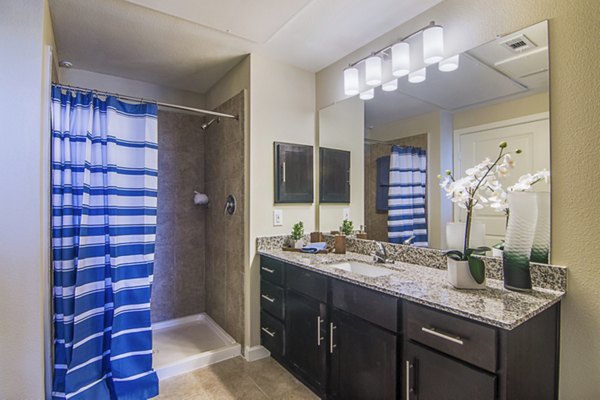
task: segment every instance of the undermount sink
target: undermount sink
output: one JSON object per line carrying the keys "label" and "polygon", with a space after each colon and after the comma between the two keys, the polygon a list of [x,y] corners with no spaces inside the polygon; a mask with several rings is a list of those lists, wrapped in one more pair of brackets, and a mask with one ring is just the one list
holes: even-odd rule
{"label": "undermount sink", "polygon": [[332,267],[354,273],[369,277],[379,277],[389,275],[395,272],[389,269],[380,267],[365,263],[356,261],[347,261],[345,262],[330,264],[331,268]]}

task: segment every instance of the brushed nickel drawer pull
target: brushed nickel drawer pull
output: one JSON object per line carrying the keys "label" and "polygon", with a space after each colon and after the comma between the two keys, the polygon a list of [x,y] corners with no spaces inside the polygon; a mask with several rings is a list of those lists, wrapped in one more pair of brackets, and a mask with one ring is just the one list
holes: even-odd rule
{"label": "brushed nickel drawer pull", "polygon": [[263,327],[261,327],[261,330],[268,334],[269,336],[273,337],[275,336],[275,332],[270,332],[267,328]]}
{"label": "brushed nickel drawer pull", "polygon": [[317,344],[319,348],[321,344],[321,342],[324,338],[321,335],[321,323],[325,321],[319,316],[317,316]]}
{"label": "brushed nickel drawer pull", "polygon": [[333,332],[336,328],[336,326],[332,323],[330,323],[330,353],[332,354],[336,345],[334,344],[333,337]]}
{"label": "brushed nickel drawer pull", "polygon": [[272,303],[276,300],[275,299],[268,296],[264,294],[262,294],[261,297],[266,300]]}
{"label": "brushed nickel drawer pull", "polygon": [[410,394],[415,390],[411,387],[411,383],[410,376],[411,378],[410,369],[413,368],[413,367],[410,361],[406,360],[405,377],[405,385],[406,395],[405,400],[410,400]]}
{"label": "brushed nickel drawer pull", "polygon": [[421,330],[426,333],[436,336],[454,343],[461,345],[465,344],[464,343],[461,337],[457,336],[449,335],[451,334],[444,333],[433,328],[422,327]]}
{"label": "brushed nickel drawer pull", "polygon": [[261,267],[261,270],[265,271],[272,274],[276,271],[275,270],[267,268],[268,267]]}

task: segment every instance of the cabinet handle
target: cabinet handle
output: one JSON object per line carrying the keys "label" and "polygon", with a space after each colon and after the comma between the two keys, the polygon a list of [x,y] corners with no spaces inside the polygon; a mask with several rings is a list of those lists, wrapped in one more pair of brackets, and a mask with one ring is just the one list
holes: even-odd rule
{"label": "cabinet handle", "polygon": [[317,344],[319,348],[321,346],[321,342],[324,338],[321,335],[321,323],[325,321],[319,316],[317,316]]}
{"label": "cabinet handle", "polygon": [[262,293],[261,297],[266,300],[272,303],[276,300],[275,299],[263,294]]}
{"label": "cabinet handle", "polygon": [[414,393],[414,388],[411,387],[411,376],[410,371],[413,367],[413,365],[407,359],[406,363],[405,374],[405,387],[406,393],[405,400],[410,400],[410,395],[413,391]]}
{"label": "cabinet handle", "polygon": [[286,181],[286,162],[283,162],[282,165],[282,182],[285,183]]}
{"label": "cabinet handle", "polygon": [[272,274],[276,271],[275,270],[267,268],[268,267],[261,267],[261,270],[265,271]]}
{"label": "cabinet handle", "polygon": [[330,323],[330,353],[332,354],[336,346],[334,343],[333,339],[334,339],[333,335],[333,331],[337,328],[336,327],[333,323]]}
{"label": "cabinet handle", "polygon": [[436,336],[451,342],[461,345],[465,344],[464,343],[461,337],[452,335],[439,331],[434,328],[422,327],[421,330],[426,333]]}
{"label": "cabinet handle", "polygon": [[261,330],[268,334],[269,336],[273,337],[275,336],[275,332],[270,332],[267,328],[263,327],[261,327]]}

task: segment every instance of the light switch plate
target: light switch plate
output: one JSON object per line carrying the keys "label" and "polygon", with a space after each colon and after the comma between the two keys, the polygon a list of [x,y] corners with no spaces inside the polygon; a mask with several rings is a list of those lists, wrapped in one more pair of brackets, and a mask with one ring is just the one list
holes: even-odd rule
{"label": "light switch plate", "polygon": [[344,208],[343,211],[343,220],[350,220],[350,208]]}
{"label": "light switch plate", "polygon": [[274,210],[273,211],[273,226],[282,226],[283,224],[283,213],[281,209],[276,209]]}

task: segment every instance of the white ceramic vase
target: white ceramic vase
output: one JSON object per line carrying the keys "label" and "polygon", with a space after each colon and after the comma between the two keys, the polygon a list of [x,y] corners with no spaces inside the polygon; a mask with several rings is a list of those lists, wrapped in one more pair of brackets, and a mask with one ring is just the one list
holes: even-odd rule
{"label": "white ceramic vase", "polygon": [[461,289],[486,289],[486,280],[485,277],[482,283],[477,283],[470,271],[468,261],[458,261],[447,257],[447,279],[450,284],[456,288]]}
{"label": "white ceramic vase", "polygon": [[293,247],[297,249],[302,249],[304,246],[304,240],[302,239],[298,239],[300,240],[291,240],[292,244],[292,248]]}

